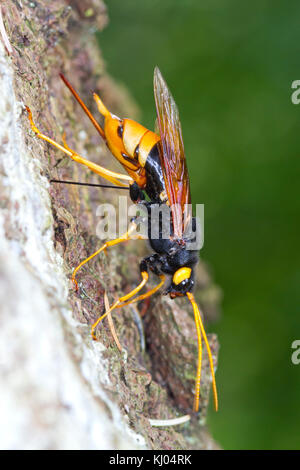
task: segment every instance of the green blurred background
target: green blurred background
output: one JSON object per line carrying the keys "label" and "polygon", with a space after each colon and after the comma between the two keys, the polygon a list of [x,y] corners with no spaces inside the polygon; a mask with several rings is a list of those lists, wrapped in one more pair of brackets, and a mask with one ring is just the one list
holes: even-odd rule
{"label": "green blurred background", "polygon": [[300,448],[300,367],[291,363],[291,342],[300,338],[299,305],[300,259],[298,244],[300,220],[299,174],[300,166],[300,107],[291,103],[291,83],[300,77],[300,1],[255,0],[249,3],[235,0],[107,0],[110,22],[99,39],[111,76],[127,85],[143,112],[142,123],[153,129],[155,112],[152,88],[153,71],[155,64],[160,67],[175,98],[180,111],[194,203],[205,203],[205,245],[200,255],[211,266],[215,279],[224,291],[223,317],[210,329],[218,333],[221,346],[217,379],[220,397],[220,410],[217,414],[210,410],[209,423],[214,437],[226,449],[269,449]]}

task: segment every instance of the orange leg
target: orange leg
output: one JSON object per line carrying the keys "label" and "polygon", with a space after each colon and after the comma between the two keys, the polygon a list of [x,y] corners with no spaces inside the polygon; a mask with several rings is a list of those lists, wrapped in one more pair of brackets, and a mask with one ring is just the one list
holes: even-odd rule
{"label": "orange leg", "polygon": [[[122,301],[122,299],[125,300],[129,296],[125,296],[121,298],[110,308],[106,305],[106,311],[104,315],[98,319],[92,327],[92,335],[93,339],[97,339],[96,338],[94,334],[95,327],[105,318],[106,314],[109,320],[111,316],[111,311],[115,308],[120,308],[150,297],[152,295],[160,289],[164,283],[166,278],[163,274],[160,277],[161,281],[157,286],[150,290],[146,293],[126,302],[121,303],[117,303]],[[144,284],[144,280],[143,280],[140,285],[129,294],[127,294],[131,296],[133,295],[142,288]],[[116,339],[115,340],[118,346]]]}
{"label": "orange leg", "polygon": [[93,339],[97,339],[94,333],[95,329],[100,322],[113,310],[120,304],[127,301],[128,300],[136,294],[144,287],[148,280],[149,276],[147,272],[142,270],[141,274],[142,276],[142,280],[138,286],[129,293],[126,295],[121,297],[113,304],[111,308],[107,311],[100,317],[97,320],[92,326],[91,333]]}
{"label": "orange leg", "polygon": [[[76,275],[80,268],[84,265],[89,261],[106,249],[111,246],[128,241],[132,232],[136,227],[136,225],[133,221],[127,232],[117,239],[111,240],[103,244],[100,249],[99,249],[87,258],[80,263],[74,270],[72,276],[72,281],[75,285],[77,291],[78,289],[78,284],[76,279]],[[145,239],[141,236],[137,236],[139,237],[134,239]]]}
{"label": "orange leg", "polygon": [[151,296],[155,293],[162,287],[165,282],[166,277],[164,275],[160,275],[161,282],[155,287],[144,294],[141,295],[129,301],[117,306],[116,308],[120,308],[136,302],[138,302],[147,298]]}
{"label": "orange leg", "polygon": [[124,180],[128,183],[133,181],[130,176],[110,171],[96,164],[85,159],[78,154],[67,146],[68,145],[63,146],[59,144],[52,139],[47,136],[39,131],[35,124],[33,120],[32,115],[30,108],[26,106],[31,127],[33,131],[40,139],[44,140],[60,150],[66,154],[75,161],[86,166],[95,173],[99,175],[114,184],[121,186],[125,186],[127,185],[118,180]]}

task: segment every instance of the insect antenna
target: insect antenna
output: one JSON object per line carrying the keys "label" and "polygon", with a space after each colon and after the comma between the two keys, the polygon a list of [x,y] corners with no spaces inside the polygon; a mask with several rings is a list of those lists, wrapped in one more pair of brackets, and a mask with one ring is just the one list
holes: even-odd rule
{"label": "insect antenna", "polygon": [[83,186],[98,187],[105,188],[118,189],[122,189],[129,190],[129,186],[124,186],[106,185],[102,184],[86,183],[69,181],[52,179],[51,178],[50,183],[57,183],[70,184]]}
{"label": "insect antenna", "polygon": [[194,411],[198,411],[199,405],[200,383],[201,371],[202,353],[202,349],[201,332],[207,349],[212,379],[212,383],[213,391],[214,398],[215,410],[218,411],[218,399],[216,383],[213,362],[211,350],[208,341],[198,306],[196,302],[192,293],[188,292],[187,296],[191,303],[193,308],[194,313],[197,332],[198,344],[198,364],[196,380],[196,389],[194,407]]}

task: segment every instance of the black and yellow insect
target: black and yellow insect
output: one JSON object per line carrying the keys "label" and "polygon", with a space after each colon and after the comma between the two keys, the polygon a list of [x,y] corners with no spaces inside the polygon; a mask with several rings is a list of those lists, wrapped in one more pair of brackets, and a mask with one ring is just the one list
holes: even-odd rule
{"label": "black and yellow insect", "polygon": [[[187,224],[195,224],[195,218],[184,219],[185,205],[191,202],[189,179],[186,163],[180,120],[176,104],[158,68],[154,72],[154,90],[159,134],[152,132],[131,119],[121,119],[109,112],[97,94],[93,94],[99,110],[104,119],[104,126],[100,126],[65,77],[61,77],[92,122],[112,153],[127,171],[127,175],[110,171],[83,158],[65,144],[60,145],[39,131],[33,121],[30,109],[26,106],[32,129],[38,137],[48,142],[62,151],[75,161],[84,165],[116,186],[129,188],[131,198],[134,203],[143,205],[147,208],[149,215],[148,227],[150,227],[151,207],[156,204],[169,206],[171,211],[170,224],[170,235],[167,239],[162,237],[160,230],[158,238],[153,238],[149,229],[149,241],[154,252],[151,256],[144,258],[140,264],[142,282],[128,294],[118,299],[92,326],[92,334],[95,339],[94,331],[98,324],[113,310],[149,297],[161,288],[168,277],[169,283],[165,291],[172,298],[185,295],[193,306],[198,342],[198,363],[195,390],[194,410],[198,412],[199,406],[202,353],[202,336],[207,348],[212,379],[215,408],[218,409],[218,402],[212,355],[199,310],[192,293],[194,286],[194,268],[198,260],[198,252],[186,249],[189,239],[185,236]],[[71,278],[77,287],[76,275],[82,266],[108,247],[127,241],[137,224],[133,220],[127,232],[119,238],[106,242],[103,246],[77,266]],[[135,296],[147,283],[150,271],[160,277],[160,282],[156,287],[141,295]]]}

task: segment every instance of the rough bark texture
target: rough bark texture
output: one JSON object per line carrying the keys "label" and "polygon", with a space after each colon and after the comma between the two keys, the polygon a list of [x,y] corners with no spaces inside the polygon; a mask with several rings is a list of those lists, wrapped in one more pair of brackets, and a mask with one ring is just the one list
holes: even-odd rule
{"label": "rough bark texture", "polygon": [[[97,182],[97,177],[34,136],[24,111],[24,103],[31,107],[36,122],[43,132],[61,143],[62,130],[66,131],[68,144],[79,153],[112,169],[119,169],[93,128],[57,76],[62,71],[70,79],[88,105],[95,111],[90,90],[97,90],[108,106],[117,114],[135,116],[136,108],[127,94],[119,89],[105,73],[104,63],[92,33],[104,27],[107,21],[106,6],[99,0],[11,1],[1,2],[5,28],[12,48],[10,55],[0,40],[0,188],[1,194],[0,237],[0,328],[1,334],[0,349],[0,444],[2,448],[78,449],[99,448],[138,448],[171,449],[212,448],[216,446],[204,426],[210,383],[207,356],[204,355],[201,412],[188,423],[174,428],[153,428],[147,418],[166,419],[189,412],[192,405],[197,352],[194,322],[186,302],[176,302],[157,296],[151,300],[144,324],[147,348],[143,351],[136,310],[129,307],[116,311],[113,318],[124,351],[119,353],[106,322],[98,329],[98,342],[91,341],[89,325],[104,311],[103,294],[106,290],[111,302],[139,282],[138,260],[147,251],[143,242],[110,249],[107,258],[104,253],[80,272],[80,293],[76,294],[69,281],[72,269],[102,243],[96,236],[96,208],[99,203],[116,201],[115,191],[49,184],[50,178]],[[201,263],[198,273],[198,298],[205,313],[214,314],[218,300],[218,291]],[[216,337],[211,335],[210,340],[215,362],[218,348]]]}

